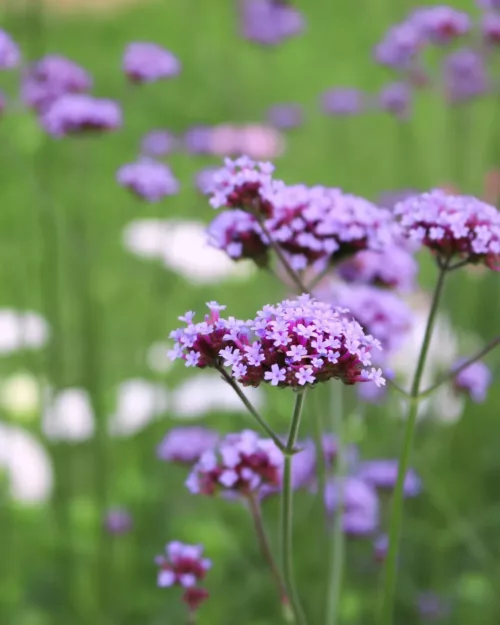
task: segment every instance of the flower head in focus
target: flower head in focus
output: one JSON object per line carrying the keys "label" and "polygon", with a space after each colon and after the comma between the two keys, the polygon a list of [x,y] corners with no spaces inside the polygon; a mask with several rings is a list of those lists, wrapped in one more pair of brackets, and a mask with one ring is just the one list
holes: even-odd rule
{"label": "flower head in focus", "polygon": [[379,502],[376,490],[368,483],[358,477],[348,476],[340,480],[332,480],[326,486],[324,498],[327,511],[335,514],[341,501],[343,505],[343,530],[349,537],[362,537],[373,534],[379,525]]}
{"label": "flower head in focus", "polygon": [[[370,484],[375,488],[381,491],[392,491],[396,485],[398,470],[398,461],[390,459],[378,459],[363,462],[359,465],[358,472],[358,476],[366,482]],[[413,497],[419,494],[421,490],[421,480],[414,470],[410,469],[405,476],[404,487],[404,495],[407,497]]]}
{"label": "flower head in focus", "polygon": [[10,35],[4,30],[0,28],[0,71],[12,69],[18,66],[21,60],[21,54],[19,48]]}
{"label": "flower head in focus", "polygon": [[162,79],[171,78],[178,75],[180,71],[180,63],[176,56],[158,44],[146,42],[135,42],[128,45],[125,51],[123,59],[123,70],[131,82],[138,83],[148,83],[157,81]]}
{"label": "flower head in focus", "polygon": [[130,190],[139,197],[149,202],[158,202],[166,196],[176,194],[179,190],[179,183],[173,175],[170,168],[166,164],[144,157],[136,162],[124,165],[117,171],[117,179],[120,184]]}
{"label": "flower head in focus", "polygon": [[226,435],[214,449],[204,452],[190,474],[186,482],[186,486],[193,494],[214,495],[222,491],[234,493],[244,496],[256,496],[261,488],[266,487],[273,489],[280,486],[283,457],[275,443],[270,439],[261,438],[254,432],[250,430],[245,430],[239,433]]}
{"label": "flower head in focus", "polygon": [[[455,390],[460,393],[464,393],[470,397],[473,402],[477,403],[481,403],[485,401],[488,389],[492,382],[492,374],[489,368],[482,362],[476,361],[459,372],[455,377],[453,381],[453,385]],[[458,368],[465,361],[462,359],[455,364],[454,368]]]}
{"label": "flower head in focus", "polygon": [[87,93],[92,87],[93,81],[89,73],[82,67],[73,61],[63,56],[50,54],[43,57],[29,66],[24,73],[21,86],[21,98],[26,105],[41,112],[62,96],[69,94]]}
{"label": "flower head in focus", "polygon": [[436,256],[441,265],[447,264],[452,260],[459,260],[463,263],[482,264],[494,270],[500,270],[500,213],[493,207],[471,196],[456,196],[448,194],[442,190],[436,189],[401,202],[394,209],[395,215],[399,216],[402,232],[408,238],[429,248]]}
{"label": "flower head in focus", "polygon": [[203,453],[213,448],[219,440],[219,435],[214,431],[204,427],[198,426],[192,426],[190,427],[180,427],[171,429],[157,447],[157,457],[161,460],[169,462],[176,462],[191,465],[198,461]]}
{"label": "flower head in focus", "polygon": [[159,567],[157,579],[157,585],[161,588],[179,586],[184,589],[183,600],[188,606],[191,611],[196,611],[209,596],[207,591],[198,585],[205,577],[212,564],[211,560],[203,557],[203,547],[199,545],[188,545],[175,540],[166,545],[165,554],[156,557],[155,562]]}
{"label": "flower head in focus", "polygon": [[40,119],[42,125],[48,134],[60,138],[68,135],[109,132],[117,130],[122,125],[122,114],[119,105],[114,101],[107,99],[100,99],[84,94],[66,94],[56,100],[46,109],[42,113]]}

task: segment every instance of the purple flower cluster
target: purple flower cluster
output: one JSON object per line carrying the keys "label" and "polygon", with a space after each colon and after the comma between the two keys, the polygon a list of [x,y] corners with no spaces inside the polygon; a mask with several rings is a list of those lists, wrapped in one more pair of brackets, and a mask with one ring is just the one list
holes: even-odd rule
{"label": "purple flower cluster", "polygon": [[126,164],[119,169],[117,173],[117,179],[120,185],[130,190],[139,197],[149,202],[158,202],[166,196],[176,194],[179,190],[179,184],[173,175],[169,167],[165,164],[149,158],[144,157],[134,163]]}
{"label": "purple flower cluster", "polygon": [[323,288],[321,295],[323,300],[331,302],[335,306],[348,309],[350,314],[359,322],[365,331],[379,340],[384,350],[389,351],[397,349],[401,344],[413,323],[413,315],[408,306],[394,293],[371,286],[363,285],[343,285],[338,284]]}
{"label": "purple flower cluster", "polygon": [[482,16],[481,23],[480,25],[483,38],[486,44],[492,46],[500,45],[500,12],[491,12]]}
{"label": "purple flower cluster", "polygon": [[478,5],[482,8],[491,10],[496,11],[500,11],[500,0],[477,0]]}
{"label": "purple flower cluster", "polygon": [[411,113],[412,97],[412,89],[411,85],[405,82],[394,82],[384,87],[379,94],[379,98],[380,108],[400,119],[407,119]]}
{"label": "purple flower cluster", "polygon": [[362,112],[366,108],[365,96],[360,90],[352,88],[342,88],[336,87],[325,92],[321,98],[323,112],[329,115],[342,116],[347,116],[356,115]]}
{"label": "purple flower cluster", "polygon": [[281,472],[283,457],[275,443],[270,439],[261,438],[254,432],[250,430],[245,430],[239,433],[226,435],[215,448],[204,452],[190,474],[186,482],[186,486],[193,494],[214,495],[221,491],[236,493],[242,496],[250,496],[257,493],[264,487],[277,488],[281,483]]}
{"label": "purple flower cluster", "polygon": [[177,137],[167,130],[152,130],[143,137],[141,144],[141,153],[145,156],[156,158],[164,157],[176,150],[179,146],[179,141]]}
{"label": "purple flower cluster", "polygon": [[190,427],[180,427],[171,429],[157,447],[157,457],[161,460],[169,462],[174,462],[191,465],[199,460],[203,453],[213,448],[219,440],[219,435],[214,431],[204,427],[198,426],[192,426]]}
{"label": "purple flower cluster", "polygon": [[272,178],[273,166],[269,163],[256,163],[245,156],[235,161],[225,159],[226,166],[212,177],[210,204],[215,208],[223,207],[247,212],[255,218],[243,220],[241,213],[216,220],[209,229],[211,239],[219,249],[224,249],[233,259],[250,258],[262,261],[269,238],[277,242],[289,258],[290,263],[297,271],[312,265],[340,260],[366,249],[382,249],[383,245],[391,241],[394,233],[390,212],[380,208],[365,199],[345,193],[338,189],[318,186],[310,187],[303,185],[287,186],[283,181]]}
{"label": "purple flower cluster", "polygon": [[377,492],[369,483],[356,476],[349,476],[340,480],[334,479],[327,484],[324,497],[326,509],[331,513],[335,513],[339,506],[339,502],[342,502],[343,516],[343,530],[350,537],[362,537],[373,534],[379,525],[380,509]]}
{"label": "purple flower cluster", "polygon": [[175,540],[166,545],[165,555],[156,556],[155,562],[159,567],[157,582],[158,586],[162,588],[176,586],[180,586],[185,590],[183,599],[191,610],[196,610],[209,596],[206,589],[199,587],[198,583],[205,578],[207,572],[212,566],[211,560],[203,557],[203,547],[199,545],[188,545]]}
{"label": "purple flower cluster", "polygon": [[40,119],[43,127],[47,133],[55,137],[62,137],[75,134],[107,132],[116,130],[122,125],[122,115],[119,105],[114,101],[107,99],[98,99],[86,94],[68,94],[60,97],[51,104],[47,109],[42,112]]}
{"label": "purple flower cluster", "polygon": [[148,83],[176,76],[180,71],[180,62],[172,53],[161,46],[153,43],[145,42],[135,42],[128,45],[125,51],[123,59],[123,70],[131,82],[138,83]]}
{"label": "purple flower cluster", "polygon": [[392,245],[380,252],[368,250],[360,252],[338,265],[337,270],[338,274],[345,282],[363,284],[394,289],[404,292],[413,290],[419,269],[417,261],[411,253],[402,247],[396,245]]}
{"label": "purple flower cluster", "polygon": [[89,73],[81,66],[67,58],[59,55],[47,55],[31,65],[24,72],[21,88],[21,97],[24,103],[38,112],[42,112],[60,97],[69,94],[87,93],[92,87],[93,81]]}
{"label": "purple flower cluster", "polygon": [[283,130],[293,129],[303,124],[303,112],[301,106],[294,104],[278,104],[280,105],[275,105],[270,108],[267,113],[267,118],[270,124],[276,128]]}
{"label": "purple flower cluster", "polygon": [[439,190],[434,190],[400,202],[393,211],[399,216],[403,235],[431,249],[441,264],[448,263],[454,258],[458,258],[465,262],[476,264],[483,264],[494,270],[500,270],[500,213],[493,207],[473,197],[467,196],[454,196]]}
{"label": "purple flower cluster", "polygon": [[[398,461],[390,459],[377,459],[363,462],[359,465],[358,472],[358,476],[376,489],[382,491],[392,491],[396,486],[398,470]],[[404,495],[407,497],[413,497],[419,494],[421,490],[421,480],[414,470],[410,469],[405,476],[404,487]]]}
{"label": "purple flower cluster", "polygon": [[0,28],[0,71],[12,69],[16,67],[20,62],[21,56],[18,46],[7,32]]}
{"label": "purple flower cluster", "polygon": [[386,383],[379,369],[368,368],[372,362],[371,352],[375,349],[380,349],[380,343],[370,335],[365,334],[359,323],[347,317],[345,309],[336,309],[305,294],[294,300],[286,300],[276,306],[266,305],[253,320],[241,321],[233,318],[225,319],[220,318],[219,312],[222,307],[214,302],[208,304],[211,314],[206,316],[204,322],[194,324],[192,320],[194,313],[190,312],[180,319],[186,322],[187,326],[173,331],[169,337],[175,339],[175,345],[169,356],[174,360],[179,358],[185,360],[186,366],[205,367],[230,367],[232,376],[245,386],[259,386],[262,382],[279,387],[299,388],[336,378],[349,385],[370,380],[381,386]]}
{"label": "purple flower cluster", "polygon": [[463,102],[477,97],[487,92],[490,86],[490,80],[488,76],[485,60],[481,54],[472,49],[462,48],[452,53],[443,60],[443,83],[445,95],[449,102],[456,103]]}
{"label": "purple flower cluster", "polygon": [[[467,394],[476,403],[481,403],[485,401],[487,392],[492,380],[492,375],[490,370],[484,363],[477,361],[466,367],[455,376],[453,383],[456,391]],[[465,360],[460,360],[456,363],[455,368],[459,367]]]}
{"label": "purple flower cluster", "polygon": [[284,0],[240,0],[240,17],[241,31],[243,38],[259,44],[268,46],[277,45],[283,41],[299,34],[304,30],[304,18],[299,11]]}
{"label": "purple flower cluster", "polygon": [[410,20],[420,32],[423,39],[431,43],[439,45],[445,45],[451,43],[460,37],[468,33],[471,27],[471,18],[467,13],[455,9],[449,6],[435,6],[416,9],[410,16]]}

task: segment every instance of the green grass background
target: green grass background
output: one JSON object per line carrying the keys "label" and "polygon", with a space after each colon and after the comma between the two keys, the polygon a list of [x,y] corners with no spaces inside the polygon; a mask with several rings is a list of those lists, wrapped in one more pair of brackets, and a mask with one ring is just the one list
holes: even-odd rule
{"label": "green grass background", "polygon": [[[277,300],[276,283],[260,273],[248,283],[192,287],[172,272],[128,254],[121,245],[121,230],[131,219],[156,216],[209,221],[213,213],[192,186],[193,173],[217,160],[179,154],[168,159],[183,189],[156,208],[135,200],[115,185],[115,169],[135,157],[142,133],[159,126],[181,133],[194,124],[262,120],[269,104],[291,101],[304,105],[307,117],[304,127],[288,134],[286,152],[277,161],[278,175],[287,181],[334,185],[371,198],[388,189],[430,187],[453,180],[470,193],[481,193],[483,172],[499,163],[495,137],[496,103],[492,98],[452,112],[436,93],[419,92],[411,121],[403,126],[376,110],[353,119],[327,119],[319,113],[318,96],[331,86],[354,86],[375,93],[391,76],[372,62],[369,51],[390,24],[401,18],[411,3],[395,0],[311,0],[298,3],[308,21],[307,33],[275,49],[263,49],[238,39],[235,3],[228,0],[168,0],[140,5],[108,16],[39,16],[30,8],[0,13],[2,25],[18,39],[28,60],[50,51],[65,54],[89,69],[95,77],[97,94],[124,101],[125,128],[115,135],[92,141],[46,141],[31,116],[21,109],[0,120],[0,306],[37,310],[47,315],[58,336],[56,348],[39,354],[20,354],[0,360],[0,376],[26,368],[43,378],[56,378],[60,386],[89,386],[99,398],[100,426],[93,442],[75,445],[50,445],[59,479],[53,505],[27,509],[9,501],[6,492],[0,503],[0,623],[8,625],[152,625],[184,623],[184,615],[175,592],[157,590],[152,558],[170,538],[203,543],[214,563],[208,582],[213,598],[201,611],[200,625],[269,624],[280,622],[269,579],[252,538],[250,521],[235,504],[193,498],[183,490],[184,470],[159,464],[154,457],[155,444],[176,419],[169,413],[133,438],[118,441],[105,438],[105,416],[112,411],[116,384],[129,377],[152,377],[145,364],[144,349],[149,342],[163,338],[181,313],[214,298],[229,305],[231,314],[247,317],[263,304]],[[494,625],[499,622],[500,548],[498,387],[494,387],[485,406],[469,406],[460,422],[450,428],[429,422],[420,426],[413,464],[424,473],[424,493],[408,505],[399,582],[397,625],[416,625],[415,594],[429,588],[451,599],[455,610],[444,623]],[[299,585],[314,624],[320,623],[326,575],[325,546],[316,503],[307,495],[298,495],[296,556]],[[471,330],[487,339],[499,331],[499,277],[473,278],[463,273],[450,280],[446,303],[458,333]],[[163,44],[180,57],[184,68],[178,80],[131,90],[126,87],[119,67],[123,48],[131,40],[152,40]],[[372,624],[379,574],[367,542],[348,545],[347,574],[341,609],[343,625]],[[364,422],[348,431],[366,456],[397,454],[401,434],[399,422],[388,418],[386,408],[370,409]],[[124,538],[102,538],[101,513],[110,502],[127,506],[134,516],[135,530]],[[213,415],[205,422],[226,432],[249,424],[237,415]],[[268,393],[269,415],[287,412],[291,399],[284,393]],[[276,538],[277,502],[270,501],[264,508],[272,536]],[[170,389],[191,373],[178,366],[166,375],[165,383]],[[420,282],[426,290],[432,285],[433,271],[427,262]],[[13,77],[0,76],[4,89],[14,89]],[[452,4],[475,11],[471,0]],[[313,428],[306,410],[304,435]],[[37,421],[27,426],[39,435]],[[79,226],[83,215],[86,237]]]}

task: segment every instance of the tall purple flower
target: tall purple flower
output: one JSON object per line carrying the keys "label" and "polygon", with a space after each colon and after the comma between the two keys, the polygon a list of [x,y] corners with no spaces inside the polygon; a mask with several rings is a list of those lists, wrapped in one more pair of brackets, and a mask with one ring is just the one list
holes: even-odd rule
{"label": "tall purple flower", "polygon": [[139,161],[122,166],[117,173],[117,179],[119,184],[127,188],[139,197],[149,202],[157,202],[167,196],[176,194],[179,190],[179,184],[177,180],[173,175],[170,169],[166,164],[147,158],[142,158]]}
{"label": "tall purple flower", "polygon": [[474,50],[463,48],[452,53],[444,59],[443,66],[443,85],[446,98],[452,103],[458,103],[472,99],[485,94],[490,87],[490,83],[484,59],[479,53]]}
{"label": "tall purple flower", "polygon": [[360,114],[366,106],[364,94],[359,89],[339,87],[328,90],[321,97],[322,108],[324,112],[329,115],[342,116],[348,116]]}
{"label": "tall purple flower", "polygon": [[324,498],[327,511],[334,514],[341,501],[343,505],[343,530],[349,537],[362,537],[372,535],[379,526],[379,503],[376,490],[368,483],[357,477],[349,476],[340,480],[333,480],[327,484]]}
{"label": "tall purple flower", "polygon": [[177,137],[167,130],[153,130],[146,134],[141,141],[141,153],[145,156],[156,158],[160,158],[168,155],[174,151],[179,147],[179,141]]}
{"label": "tall purple flower", "polygon": [[240,0],[240,25],[243,38],[262,45],[276,45],[289,38],[296,36],[304,30],[305,24],[303,15],[293,6],[284,0]]}
{"label": "tall purple flower", "polygon": [[46,132],[55,137],[62,137],[69,135],[87,133],[99,133],[117,130],[122,125],[122,116],[120,108],[116,102],[106,99],[98,99],[85,94],[68,94],[59,98],[43,111],[40,118],[41,123]]}
{"label": "tall purple flower", "polygon": [[128,45],[125,51],[123,59],[123,70],[131,82],[138,83],[147,83],[173,77],[179,74],[181,68],[180,63],[176,56],[158,44],[145,42],[136,42]]}
{"label": "tall purple flower", "polygon": [[404,119],[408,118],[411,112],[412,98],[412,88],[407,82],[397,82],[388,85],[382,89],[379,95],[379,104],[382,110],[386,111],[399,119]]}
{"label": "tall purple flower", "polygon": [[157,447],[157,457],[161,460],[169,462],[176,462],[190,465],[198,461],[202,454],[206,451],[213,448],[219,440],[219,435],[214,431],[204,427],[198,426],[193,426],[189,427],[181,427],[171,429]]}
{"label": "tall purple flower", "polygon": [[63,95],[70,94],[84,93],[92,89],[93,81],[89,73],[82,67],[68,58],[58,55],[47,55],[30,65],[24,73],[21,88],[21,98],[26,105],[41,112]]}
{"label": "tall purple flower", "polygon": [[184,359],[186,366],[205,367],[230,367],[232,376],[245,386],[259,386],[262,382],[279,387],[299,388],[336,378],[349,385],[370,380],[381,386],[386,383],[379,369],[369,368],[372,362],[371,350],[380,349],[380,343],[370,335],[365,334],[358,322],[346,317],[345,310],[337,310],[304,294],[294,300],[286,300],[275,306],[268,305],[258,312],[254,320],[244,322],[233,318],[220,319],[219,311],[222,307],[214,302],[209,303],[211,314],[206,316],[204,322],[196,324],[192,322],[193,313],[188,313],[180,319],[186,321],[187,327],[174,330],[169,337],[176,341],[170,355],[172,359]]}
{"label": "tall purple flower", "polygon": [[267,114],[267,119],[271,125],[272,125],[276,128],[284,130],[295,128],[303,124],[303,110],[298,104],[278,104],[269,108]]}
{"label": "tall purple flower", "polygon": [[[458,373],[453,380],[453,384],[456,391],[467,394],[475,403],[481,403],[485,401],[488,389],[492,382],[492,375],[490,369],[483,363],[479,361],[473,363]],[[465,361],[463,359],[454,364],[456,369]]]}
{"label": "tall purple flower", "polygon": [[20,63],[21,55],[19,48],[12,38],[7,32],[0,28],[0,71],[5,70],[13,69]]}
{"label": "tall purple flower", "polygon": [[[358,470],[358,476],[365,481],[381,491],[392,491],[396,485],[398,470],[398,461],[390,459],[378,459],[376,460],[366,461],[360,464]],[[421,490],[421,481],[419,477],[413,469],[409,469],[405,477],[404,486],[404,493],[406,497],[413,497],[419,494]]]}
{"label": "tall purple flower", "polygon": [[429,248],[442,264],[456,259],[473,264],[483,264],[494,270],[500,270],[500,213],[493,207],[473,197],[467,196],[453,196],[438,189],[408,199],[398,204],[394,210],[395,214],[400,217],[400,222],[403,234],[412,240]]}

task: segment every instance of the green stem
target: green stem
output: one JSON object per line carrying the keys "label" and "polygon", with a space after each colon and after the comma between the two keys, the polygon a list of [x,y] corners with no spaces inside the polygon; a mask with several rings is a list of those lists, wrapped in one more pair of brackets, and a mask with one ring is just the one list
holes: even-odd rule
{"label": "green stem", "polygon": [[315,423],[314,434],[314,439],[316,450],[317,459],[316,464],[316,477],[318,485],[318,500],[325,517],[325,530],[327,530],[328,524],[328,518],[326,508],[324,504],[324,495],[326,487],[327,465],[325,455],[323,448],[323,433],[324,433],[322,413],[322,407],[318,406],[319,400],[318,394],[319,388],[314,394],[312,404],[314,409],[312,414]]}
{"label": "green stem", "polygon": [[344,503],[343,480],[346,470],[342,415],[343,411],[342,388],[335,384],[331,383],[332,400],[331,405],[332,430],[336,437],[337,445],[335,478],[337,491],[337,507],[335,512],[333,532],[330,543],[330,552],[326,610],[326,625],[336,625],[339,617],[339,609],[342,586],[345,555],[345,535],[343,529]]}
{"label": "green stem", "polygon": [[282,577],[272,551],[264,524],[260,504],[254,495],[250,494],[248,497],[249,508],[253,521],[258,543],[263,557],[268,565],[279,595],[280,604],[288,609],[290,603],[285,583]]}
{"label": "green stem", "polygon": [[[276,445],[284,454],[288,453],[287,448],[249,400],[243,392],[237,381],[232,378],[223,367],[218,367],[217,369],[221,374],[226,382],[231,386],[247,409],[257,421],[259,424],[272,439]],[[289,453],[294,454],[298,450],[294,449]]]}
{"label": "green stem", "polygon": [[305,397],[305,391],[299,391],[296,395],[294,410],[284,454],[284,460],[281,519],[281,550],[283,574],[294,619],[295,625],[308,625],[300,602],[296,588],[293,567],[293,507],[292,466],[293,454],[298,434],[301,416]]}
{"label": "green stem", "polygon": [[420,385],[440,301],[443,289],[448,263],[444,263],[440,268],[438,278],[433,297],[423,341],[410,393],[410,405],[405,428],[403,446],[400,454],[397,480],[393,496],[389,525],[389,544],[385,567],[382,600],[378,621],[378,625],[392,625],[396,582],[398,551],[402,525],[404,494],[404,481],[408,470],[413,440],[416,427],[418,408],[418,398]]}

